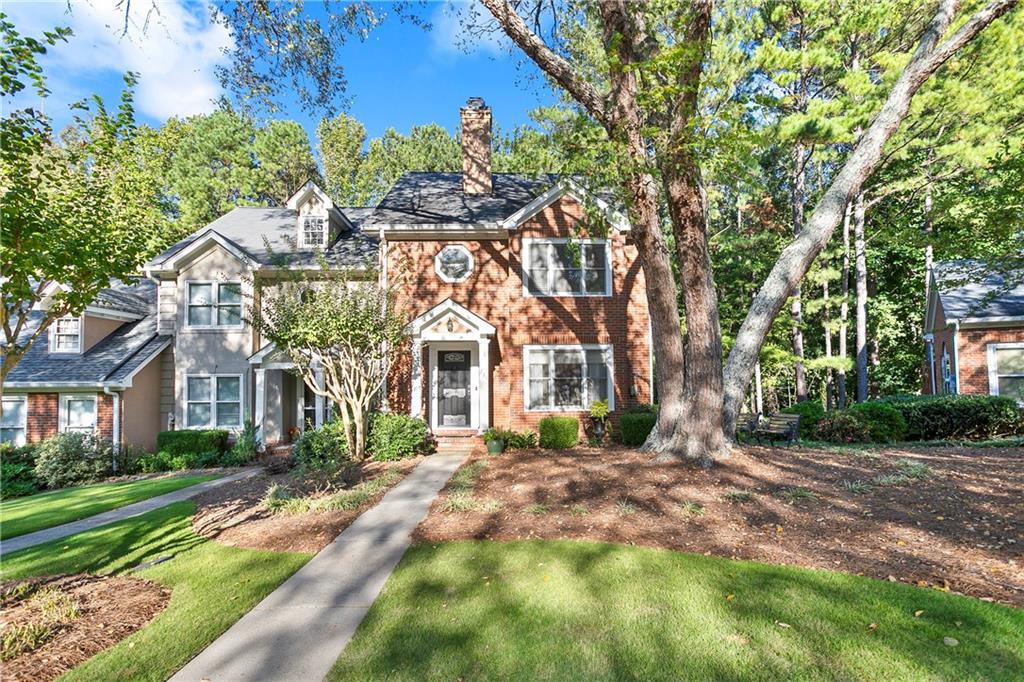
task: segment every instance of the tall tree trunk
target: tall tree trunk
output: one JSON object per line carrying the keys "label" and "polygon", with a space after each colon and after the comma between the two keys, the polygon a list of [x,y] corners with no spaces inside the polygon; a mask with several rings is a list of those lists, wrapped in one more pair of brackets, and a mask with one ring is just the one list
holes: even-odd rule
{"label": "tall tree trunk", "polygon": [[839,356],[842,362],[837,370],[837,407],[844,410],[847,404],[846,365],[848,359],[848,329],[849,307],[850,255],[850,226],[852,214],[852,204],[848,203],[844,212],[842,237],[843,245],[843,251],[841,273],[841,293],[839,339]]}
{"label": "tall tree trunk", "polygon": [[829,284],[826,279],[822,284],[823,305],[822,310],[824,337],[824,347],[827,364],[825,372],[825,402],[828,410],[833,410],[833,370],[831,366],[831,362],[833,354],[830,312],[829,308],[830,304],[830,297]]}
{"label": "tall tree trunk", "polygon": [[855,283],[856,296],[855,309],[856,343],[855,347],[857,388],[856,395],[857,402],[862,402],[868,399],[869,374],[868,369],[867,311],[868,301],[865,229],[865,205],[863,192],[856,197],[854,204],[854,231]]}
{"label": "tall tree trunk", "polygon": [[764,407],[762,383],[761,368],[760,362],[755,363],[754,376],[754,385],[755,407],[754,411],[758,414],[764,414]]}
{"label": "tall tree trunk", "polygon": [[[796,400],[802,402],[807,400],[807,386],[804,362],[804,349],[801,286],[797,283],[791,303],[791,326],[792,347],[794,358],[794,377]],[[803,228],[806,196],[805,189],[805,165],[807,161],[805,147],[801,141],[794,144],[792,164],[791,193],[793,234],[798,236]]]}

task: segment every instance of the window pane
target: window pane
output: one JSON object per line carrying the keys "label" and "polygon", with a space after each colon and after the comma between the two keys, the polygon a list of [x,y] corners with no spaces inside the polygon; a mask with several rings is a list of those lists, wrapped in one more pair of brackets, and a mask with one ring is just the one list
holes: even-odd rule
{"label": "window pane", "polygon": [[997,372],[1000,374],[1024,374],[1024,349],[1017,349],[1008,348],[1004,349],[996,349]]}
{"label": "window pane", "polygon": [[67,400],[67,427],[69,430],[77,428],[85,428],[94,426],[95,422],[95,400],[91,398],[73,398]]}
{"label": "window pane", "polygon": [[222,304],[226,303],[231,304],[240,304],[242,299],[241,290],[241,285],[238,283],[224,283],[219,285],[218,292],[219,302]]}
{"label": "window pane", "polygon": [[210,377],[189,377],[187,387],[187,401],[209,401],[211,397],[210,386]]}
{"label": "window pane", "polygon": [[550,406],[550,398],[549,383],[547,379],[531,379],[529,383],[529,408],[545,408]]}
{"label": "window pane", "polygon": [[21,398],[4,398],[2,402],[2,419],[0,419],[0,423],[4,427],[10,427],[19,428],[24,424],[26,409],[26,400]]}
{"label": "window pane", "polygon": [[555,375],[556,379],[582,377],[583,367],[583,355],[578,351],[555,351]]}
{"label": "window pane", "polygon": [[603,294],[606,290],[606,273],[603,268],[596,270],[587,269],[584,272],[585,292],[592,293]]}
{"label": "window pane", "polygon": [[1000,377],[998,381],[998,392],[1000,396],[1012,398],[1024,404],[1024,377]]}
{"label": "window pane", "polygon": [[587,244],[582,246],[583,260],[583,264],[586,268],[599,269],[603,270],[605,267],[606,246],[602,243],[598,244]]}
{"label": "window pane", "polygon": [[212,324],[212,306],[192,306],[190,305],[188,309],[188,324],[195,326],[208,326]]}
{"label": "window pane", "polygon": [[582,384],[580,378],[564,379],[557,378],[554,380],[555,390],[555,405],[559,407],[582,407],[583,402],[582,389]]}
{"label": "window pane", "polygon": [[241,324],[241,307],[232,305],[225,306],[223,305],[218,307],[218,325],[223,326],[237,326]]}
{"label": "window pane", "polygon": [[240,398],[240,379],[237,377],[221,377],[217,379],[217,401],[238,401]]}
{"label": "window pane", "polygon": [[25,445],[26,441],[25,434],[25,429],[21,428],[0,428],[0,442],[7,442],[12,443],[17,446]]}
{"label": "window pane", "polygon": [[213,284],[190,284],[188,288],[189,294],[189,304],[211,304],[213,301]]}
{"label": "window pane", "polygon": [[240,424],[240,404],[236,402],[230,402],[226,403],[222,402],[217,404],[217,426],[236,426]]}
{"label": "window pane", "polygon": [[210,423],[211,410],[209,403],[189,403],[187,409],[187,416],[186,418],[187,426],[204,426]]}

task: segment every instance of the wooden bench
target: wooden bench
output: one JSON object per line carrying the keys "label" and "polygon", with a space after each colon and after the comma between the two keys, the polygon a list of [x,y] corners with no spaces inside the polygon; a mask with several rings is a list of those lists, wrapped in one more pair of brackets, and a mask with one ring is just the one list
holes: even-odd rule
{"label": "wooden bench", "polygon": [[759,421],[752,434],[756,441],[760,444],[766,441],[770,442],[784,439],[791,444],[798,440],[799,434],[800,414],[793,414],[778,413]]}
{"label": "wooden bench", "polygon": [[736,432],[748,438],[752,438],[755,431],[760,422],[761,415],[758,413],[740,413],[737,420]]}

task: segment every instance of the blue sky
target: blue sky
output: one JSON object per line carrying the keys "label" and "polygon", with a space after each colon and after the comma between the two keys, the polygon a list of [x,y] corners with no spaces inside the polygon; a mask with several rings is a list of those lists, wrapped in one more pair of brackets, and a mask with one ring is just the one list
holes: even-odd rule
{"label": "blue sky", "polygon": [[[67,105],[97,92],[112,106],[120,94],[123,73],[129,69],[141,73],[136,96],[138,120],[158,125],[171,116],[210,112],[213,99],[221,93],[213,68],[224,60],[221,49],[232,41],[224,28],[210,22],[205,4],[184,0],[133,0],[128,35],[122,35],[123,15],[115,8],[116,0],[71,0],[71,13],[65,0],[3,0],[3,8],[23,35],[35,35],[59,25],[72,27],[76,35],[66,44],[58,44],[42,61],[52,93],[43,106],[58,127],[71,120]],[[468,6],[438,1],[425,7],[434,28],[429,32],[391,16],[364,41],[352,40],[342,51],[351,105],[349,112],[366,125],[369,137],[375,137],[391,126],[404,133],[414,124],[436,122],[454,131],[458,123],[458,109],[468,96],[482,96],[493,109],[496,123],[505,130],[529,122],[528,111],[555,100],[532,64],[525,63],[500,40],[475,41],[468,50],[459,47],[459,15]],[[312,136],[319,115],[308,116],[296,107],[287,107],[275,117],[298,119]],[[38,97],[20,98],[15,104],[40,104]],[[380,8],[389,13],[389,3]]]}

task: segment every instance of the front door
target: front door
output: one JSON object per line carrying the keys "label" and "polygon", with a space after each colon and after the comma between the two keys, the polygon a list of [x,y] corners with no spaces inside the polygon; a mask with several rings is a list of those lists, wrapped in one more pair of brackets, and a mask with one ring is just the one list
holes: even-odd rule
{"label": "front door", "polygon": [[469,350],[440,350],[438,354],[438,393],[439,427],[470,427],[470,374],[471,358]]}

